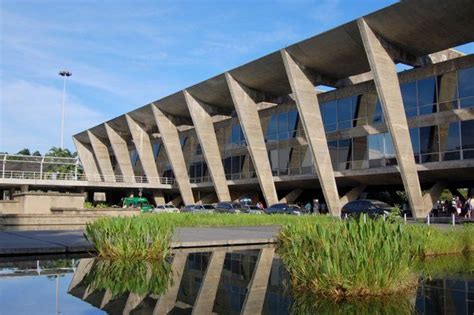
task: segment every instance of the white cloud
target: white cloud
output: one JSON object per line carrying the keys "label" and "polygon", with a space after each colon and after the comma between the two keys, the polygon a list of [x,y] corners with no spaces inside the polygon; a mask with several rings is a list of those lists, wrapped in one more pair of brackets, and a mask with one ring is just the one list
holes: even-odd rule
{"label": "white cloud", "polygon": [[[16,152],[25,147],[31,150],[39,150],[43,153],[53,146],[59,146],[60,142],[61,112],[62,90],[53,87],[25,81],[20,80],[12,82],[4,83],[0,100],[0,151]],[[65,114],[65,127],[64,134],[66,147],[75,150],[72,141],[71,135],[102,122],[106,120],[103,114],[92,110],[73,98],[67,100]]]}

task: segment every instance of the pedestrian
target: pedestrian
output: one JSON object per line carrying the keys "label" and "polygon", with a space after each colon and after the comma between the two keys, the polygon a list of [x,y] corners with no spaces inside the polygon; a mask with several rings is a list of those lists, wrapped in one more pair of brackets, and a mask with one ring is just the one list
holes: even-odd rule
{"label": "pedestrian", "polygon": [[319,201],[318,199],[314,199],[313,206],[312,210],[313,208],[312,214],[319,214],[320,210],[320,206]]}
{"label": "pedestrian", "polygon": [[465,217],[470,219],[472,214],[472,212],[474,209],[474,198],[473,200],[472,196],[468,196],[470,197],[466,200],[465,205],[466,213]]}
{"label": "pedestrian", "polygon": [[323,202],[320,207],[321,209],[321,213],[325,214],[326,212],[327,214],[327,207],[325,203]]}
{"label": "pedestrian", "polygon": [[263,208],[263,203],[259,201],[257,204],[257,207],[261,210],[263,210],[264,206]]}
{"label": "pedestrian", "polygon": [[305,206],[304,207],[306,211],[307,212],[313,214],[313,208],[310,202],[307,202]]}

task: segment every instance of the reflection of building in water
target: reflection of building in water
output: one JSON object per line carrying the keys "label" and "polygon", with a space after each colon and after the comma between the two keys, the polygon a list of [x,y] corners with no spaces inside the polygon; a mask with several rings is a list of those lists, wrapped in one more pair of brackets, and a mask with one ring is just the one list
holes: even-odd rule
{"label": "reflection of building in water", "polygon": [[418,291],[416,304],[416,308],[419,313],[424,314],[474,314],[474,281],[460,278],[451,277],[447,279],[434,279],[426,282]]}
{"label": "reflection of building in water", "polygon": [[[280,259],[274,256],[274,248],[250,249],[230,252],[229,249],[221,248],[209,252],[181,253],[175,254],[172,262],[173,276],[172,283],[163,295],[126,293],[113,298],[109,290],[90,290],[86,285],[84,279],[94,266],[95,259],[81,259],[68,289],[69,293],[110,314],[231,314],[288,314],[292,302],[289,290],[289,277]],[[474,306],[474,281],[461,278],[450,277],[445,279],[428,281],[421,284],[416,297],[416,311],[420,314],[473,314]],[[357,309],[352,305],[350,309]]]}

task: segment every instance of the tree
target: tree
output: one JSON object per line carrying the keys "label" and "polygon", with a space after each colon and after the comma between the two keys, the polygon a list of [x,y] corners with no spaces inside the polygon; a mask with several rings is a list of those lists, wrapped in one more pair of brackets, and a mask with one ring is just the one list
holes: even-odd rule
{"label": "tree", "polygon": [[30,156],[31,154],[29,149],[25,148],[21,150],[16,154],[21,155],[26,155]]}
{"label": "tree", "polygon": [[31,155],[34,156],[41,156],[41,153],[37,150]]}

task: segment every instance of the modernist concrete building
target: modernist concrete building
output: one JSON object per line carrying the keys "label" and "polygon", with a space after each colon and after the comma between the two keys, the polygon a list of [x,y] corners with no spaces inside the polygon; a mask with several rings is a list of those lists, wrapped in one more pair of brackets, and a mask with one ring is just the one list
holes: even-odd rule
{"label": "modernist concrete building", "polygon": [[293,201],[302,194],[323,197],[330,213],[337,215],[343,204],[358,197],[366,188],[385,185],[406,191],[412,213],[423,217],[444,188],[474,187],[474,56],[463,54],[450,48],[472,42],[474,38],[474,2],[470,0],[456,0],[444,1],[428,0],[410,1],[406,0],[395,4],[275,52],[158,100],[75,135],[74,139],[86,176],[101,176],[102,180],[119,181],[136,185],[136,176],[140,176],[154,192],[156,201],[191,203],[233,200],[242,195],[258,198],[270,205],[282,200]]}

